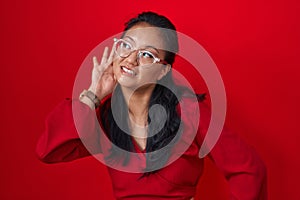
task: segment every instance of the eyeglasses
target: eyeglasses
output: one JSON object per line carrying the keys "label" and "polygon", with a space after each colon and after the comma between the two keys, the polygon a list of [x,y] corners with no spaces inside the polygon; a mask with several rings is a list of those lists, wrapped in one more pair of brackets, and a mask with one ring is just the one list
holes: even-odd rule
{"label": "eyeglasses", "polygon": [[138,51],[137,56],[137,63],[140,65],[150,65],[155,63],[159,63],[167,65],[168,63],[165,61],[157,57],[152,53],[150,51],[138,49],[133,48],[133,45],[129,42],[123,39],[118,39],[114,38],[115,46],[115,53],[122,58],[126,58],[135,51]]}

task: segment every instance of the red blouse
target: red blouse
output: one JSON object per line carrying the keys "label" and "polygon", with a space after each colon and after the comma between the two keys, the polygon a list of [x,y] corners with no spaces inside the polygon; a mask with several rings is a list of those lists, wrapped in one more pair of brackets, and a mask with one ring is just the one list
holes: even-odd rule
{"label": "red blouse", "polygon": [[[184,125],[181,141],[189,140],[190,137],[197,132],[191,144],[185,152],[175,161],[154,173],[141,178],[142,173],[131,173],[118,170],[111,167],[107,167],[112,181],[114,194],[117,200],[137,199],[140,200],[158,200],[162,199],[183,200],[189,200],[195,195],[197,183],[203,172],[203,160],[198,157],[200,148],[210,120],[210,111],[204,103],[199,103],[192,102],[187,98],[183,98],[185,108],[185,112],[181,113],[181,119]],[[39,159],[47,163],[66,162],[103,151],[104,147],[99,144],[101,139],[97,134],[99,125],[94,111],[84,104],[76,100],[72,101],[68,99],[58,105],[49,115],[46,120],[46,129],[39,139],[36,150]],[[212,159],[218,168],[222,171],[230,186],[231,199],[248,200],[263,200],[267,199],[266,183],[266,169],[264,164],[254,150],[242,141],[237,135],[224,128],[218,141],[208,156]],[[194,121],[195,106],[200,106],[200,127],[198,131],[198,125]],[[92,148],[88,151],[82,141],[79,137],[78,132],[80,132],[80,138],[88,138],[89,144]],[[77,119],[75,127],[72,106],[81,117]],[[135,143],[135,148],[143,159],[143,154]]]}

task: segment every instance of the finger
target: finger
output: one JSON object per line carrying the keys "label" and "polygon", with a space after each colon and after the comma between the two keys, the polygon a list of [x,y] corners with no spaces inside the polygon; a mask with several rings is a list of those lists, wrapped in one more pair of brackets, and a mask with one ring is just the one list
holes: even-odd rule
{"label": "finger", "polygon": [[113,75],[113,69],[112,65],[107,65],[105,69],[104,70],[105,73]]}
{"label": "finger", "polygon": [[93,66],[96,67],[99,65],[98,61],[96,56],[93,56]]}
{"label": "finger", "polygon": [[[110,67],[108,66],[112,66],[112,63],[114,55],[115,43],[114,43],[112,48],[110,54],[109,58],[107,59],[105,65],[104,64],[104,69],[102,70],[106,70],[106,69]],[[107,49],[107,54],[108,52],[108,47]]]}
{"label": "finger", "polygon": [[112,63],[114,55],[114,51],[115,49],[116,43],[114,43],[110,53],[110,55],[107,61],[109,64]]}
{"label": "finger", "polygon": [[101,61],[101,65],[105,64],[107,60],[108,54],[108,47],[105,47],[104,50]]}

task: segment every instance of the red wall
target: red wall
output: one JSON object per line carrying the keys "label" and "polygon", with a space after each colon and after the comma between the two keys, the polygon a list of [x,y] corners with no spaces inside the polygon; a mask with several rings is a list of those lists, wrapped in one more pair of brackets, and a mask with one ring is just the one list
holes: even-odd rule
{"label": "red wall", "polygon": [[[255,147],[265,161],[268,169],[268,187],[270,199],[275,200],[290,199],[300,199],[299,188],[300,170],[299,149],[296,145],[300,138],[298,125],[300,108],[299,77],[300,68],[298,57],[300,44],[299,5],[298,1],[286,0],[260,1],[256,0],[238,1],[192,1],[158,0],[146,1],[135,0],[119,1],[47,1],[30,0],[26,1],[0,1],[0,35],[1,107],[0,152],[1,156],[0,175],[0,199],[60,200],[71,199],[112,199],[111,183],[104,166],[93,158],[87,158],[66,164],[46,165],[36,159],[34,150],[36,142],[44,127],[44,119],[48,112],[65,97],[70,97],[76,73],[85,56],[97,45],[106,38],[121,31],[125,21],[139,12],[146,10],[156,11],[169,17],[175,24],[180,32],[187,34],[197,40],[210,54],[218,66],[223,78],[228,98],[227,125],[237,132]],[[224,179],[209,161],[206,165],[207,170],[199,185],[199,196],[203,200],[222,200],[227,191]]]}

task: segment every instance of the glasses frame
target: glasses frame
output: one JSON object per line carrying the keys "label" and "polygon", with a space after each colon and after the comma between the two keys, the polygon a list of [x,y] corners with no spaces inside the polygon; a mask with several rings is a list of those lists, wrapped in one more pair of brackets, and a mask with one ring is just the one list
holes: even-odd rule
{"label": "glasses frame", "polygon": [[[145,53],[145,52],[149,54],[153,57],[154,60],[153,63],[148,63],[151,65],[157,63],[163,64],[166,65],[168,64],[168,62],[164,60],[159,58],[149,51],[145,50],[144,50],[133,48],[132,49],[129,53],[128,55],[124,56],[119,55],[116,48],[114,48],[114,52],[120,57],[122,58],[126,58],[130,56],[133,52],[137,51],[138,53],[137,52],[137,57],[136,59],[138,64],[140,64],[139,60],[143,53]],[[131,43],[123,39],[120,39],[114,38],[114,43],[116,44],[121,41],[125,41],[123,42],[130,44],[131,48],[132,47]]]}

